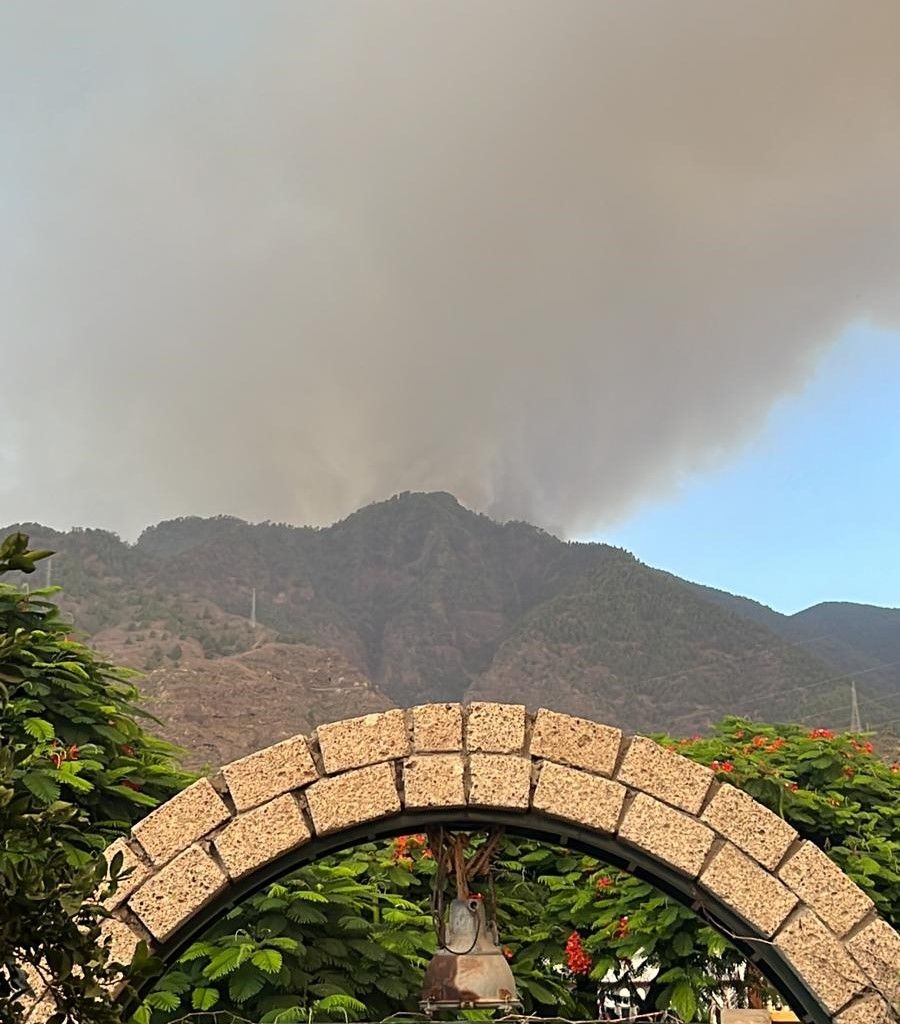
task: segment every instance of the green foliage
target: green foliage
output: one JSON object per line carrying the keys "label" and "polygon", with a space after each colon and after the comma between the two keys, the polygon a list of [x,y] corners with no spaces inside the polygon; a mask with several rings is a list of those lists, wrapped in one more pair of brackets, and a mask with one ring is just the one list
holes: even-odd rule
{"label": "green foliage", "polygon": [[[187,779],[172,766],[173,748],[147,735],[138,723],[137,692],[125,673],[102,661],[70,636],[71,626],[60,618],[52,587],[28,592],[4,583],[0,585],[0,835],[0,1021],[14,1022],[22,1018],[24,985],[38,977],[51,984],[61,1008],[83,1021],[113,1021],[115,1012],[102,997],[100,986],[109,970],[97,948],[101,912],[91,898],[107,871],[102,849],[151,808],[178,790]],[[0,571],[34,572],[35,563],[50,552],[28,552],[28,537],[17,533],[0,545]]]}
{"label": "green foliage", "polygon": [[[368,845],[304,868],[242,904],[185,953],[175,970],[178,1006],[169,1010],[148,1000],[138,1024],[161,1024],[200,1007],[228,1011],[259,1021],[330,1019],[337,1005],[323,1002],[332,996],[359,1001],[340,1004],[341,1012],[359,1020],[417,1008],[423,968],[434,947],[433,927],[427,909],[435,867],[423,837],[402,837],[391,844]],[[636,1011],[670,1010],[687,1020],[705,1017],[715,996],[727,985],[746,1001],[753,990],[775,996],[729,941],[698,916],[646,883],[585,855],[507,836],[500,846],[494,870],[499,931],[528,1013],[594,1018],[598,1004],[626,990]],[[728,719],[708,738],[662,741],[701,762],[787,818],[803,836],[819,844],[873,897],[889,920],[897,921],[897,858],[900,847],[900,773],[873,756],[865,737]]]}
{"label": "green foliage", "polygon": [[900,762],[890,766],[877,757],[867,736],[789,725],[766,725],[731,717],[716,727],[712,736],[677,741],[665,736],[661,741],[689,757],[716,769],[720,778],[740,788],[790,822],[802,836],[817,844],[872,898],[881,914],[900,928]]}

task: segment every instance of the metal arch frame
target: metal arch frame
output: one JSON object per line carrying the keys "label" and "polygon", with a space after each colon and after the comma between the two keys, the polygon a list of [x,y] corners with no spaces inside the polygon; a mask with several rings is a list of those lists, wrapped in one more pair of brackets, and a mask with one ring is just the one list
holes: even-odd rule
{"label": "metal arch frame", "polygon": [[[831,1015],[777,947],[769,940],[746,935],[747,925],[723,903],[669,866],[638,849],[627,846],[614,836],[598,833],[579,825],[543,815],[536,811],[521,812],[484,809],[434,809],[411,811],[314,838],[241,879],[230,883],[221,895],[194,914],[174,935],[156,947],[153,954],[167,969],[201,932],[221,918],[224,914],[250,896],[299,867],[360,844],[404,834],[416,833],[438,825],[463,831],[482,830],[491,826],[502,826],[512,834],[562,845],[608,862],[649,883],[702,916],[715,928],[724,934],[789,1002],[804,1024],[834,1024]],[[134,1005],[161,974],[144,978],[137,987],[126,986],[118,1000],[125,1010]]]}

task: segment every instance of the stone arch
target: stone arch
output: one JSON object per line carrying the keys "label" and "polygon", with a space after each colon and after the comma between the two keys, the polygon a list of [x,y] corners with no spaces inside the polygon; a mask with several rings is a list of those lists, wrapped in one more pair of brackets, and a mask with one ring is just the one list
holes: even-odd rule
{"label": "stone arch", "polygon": [[644,737],[624,737],[620,729],[543,709],[530,716],[521,704],[425,704],[320,726],[311,738],[295,736],[229,764],[212,779],[202,779],[155,810],[109,848],[109,857],[120,851],[131,873],[108,904],[113,916],[104,924],[116,959],[127,963],[141,939],[165,962],[171,962],[198,931],[235,902],[298,865],[357,842],[441,823],[473,827],[496,821],[517,832],[563,842],[615,862],[669,892],[730,935],[812,1024],[887,1024],[897,1019],[890,1004],[899,997],[900,936],[875,913],[871,900],[813,844],[800,840],[791,826],[738,789],[718,782],[710,770]]}

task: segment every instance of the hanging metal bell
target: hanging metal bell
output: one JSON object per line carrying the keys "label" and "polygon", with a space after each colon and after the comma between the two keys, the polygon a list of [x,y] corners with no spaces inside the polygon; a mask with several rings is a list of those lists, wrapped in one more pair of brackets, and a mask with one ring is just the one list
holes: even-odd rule
{"label": "hanging metal bell", "polygon": [[471,897],[467,899],[454,899],[451,903],[444,941],[435,954],[425,972],[421,1008],[427,1013],[448,1009],[479,1008],[500,1008],[510,1012],[519,1002],[512,972],[498,944],[494,929],[487,926],[483,900]]}

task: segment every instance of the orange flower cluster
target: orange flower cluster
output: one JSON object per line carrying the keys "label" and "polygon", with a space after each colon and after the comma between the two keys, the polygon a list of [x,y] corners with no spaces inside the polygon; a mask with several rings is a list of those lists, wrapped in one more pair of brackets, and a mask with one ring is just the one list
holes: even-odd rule
{"label": "orange flower cluster", "polygon": [[392,860],[409,865],[413,863],[412,851],[421,847],[422,856],[426,859],[430,859],[433,855],[431,851],[427,846],[427,838],[423,833],[414,835],[405,835],[395,838],[393,845]]}
{"label": "orange flower cluster", "polygon": [[79,759],[80,750],[76,744],[72,744],[67,750],[61,749],[55,750],[48,756],[54,768],[59,769],[64,760],[75,761]]}
{"label": "orange flower cluster", "polygon": [[615,937],[621,939],[628,936],[630,928],[628,915],[625,915],[620,918],[615,931]]}
{"label": "orange flower cluster", "polygon": [[835,733],[831,730],[823,728],[818,728],[810,731],[807,738],[814,739],[820,739],[831,740],[835,738]]}
{"label": "orange flower cluster", "polygon": [[733,763],[729,761],[719,762],[718,760],[714,760],[711,764],[711,768],[715,771],[722,771],[728,773],[732,772],[734,769]]}
{"label": "orange flower cluster", "polygon": [[577,975],[589,973],[592,966],[592,957],[584,950],[580,935],[576,930],[568,938],[565,948],[567,956],[567,965],[570,972]]}

